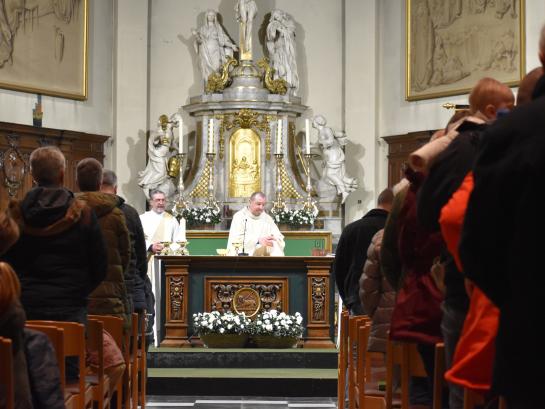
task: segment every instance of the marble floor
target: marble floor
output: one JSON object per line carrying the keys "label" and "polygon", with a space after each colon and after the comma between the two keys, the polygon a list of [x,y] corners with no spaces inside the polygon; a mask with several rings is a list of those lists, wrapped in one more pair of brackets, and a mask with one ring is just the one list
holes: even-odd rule
{"label": "marble floor", "polygon": [[165,409],[184,408],[207,409],[286,409],[291,408],[295,409],[328,408],[332,409],[336,407],[336,398],[296,398],[292,397],[288,398],[270,397],[199,397],[177,396],[148,396],[146,404],[146,409]]}

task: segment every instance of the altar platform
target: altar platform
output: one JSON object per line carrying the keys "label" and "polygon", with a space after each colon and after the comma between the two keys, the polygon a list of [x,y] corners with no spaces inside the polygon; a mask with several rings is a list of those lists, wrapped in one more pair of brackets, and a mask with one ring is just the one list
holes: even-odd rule
{"label": "altar platform", "polygon": [[150,348],[148,355],[148,383],[147,390],[149,395],[222,396],[332,397],[337,395],[337,353],[336,349],[304,349],[300,348],[284,349],[224,349],[192,348],[161,348]]}
{"label": "altar platform", "polygon": [[156,310],[157,342],[163,347],[187,348],[203,345],[192,329],[192,317],[194,313],[217,310],[222,311],[243,311],[249,315],[253,312],[274,309],[291,314],[301,313],[305,329],[301,346],[305,348],[334,348],[334,281],[330,274],[333,257],[327,256],[245,257],[215,256],[157,256],[156,260],[155,277],[155,289],[157,297]]}

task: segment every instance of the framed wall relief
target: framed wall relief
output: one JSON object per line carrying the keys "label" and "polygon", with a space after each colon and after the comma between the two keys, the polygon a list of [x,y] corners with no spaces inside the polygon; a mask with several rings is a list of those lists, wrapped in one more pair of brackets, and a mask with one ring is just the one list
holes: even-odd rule
{"label": "framed wall relief", "polygon": [[491,77],[511,86],[517,86],[525,71],[524,24],[525,0],[406,0],[406,100],[419,100],[468,93],[478,80],[484,77]]}
{"label": "framed wall relief", "polygon": [[74,99],[83,100],[87,98],[87,47],[88,25],[88,0],[37,0],[27,1],[0,0],[0,87],[20,91],[57,96]]}

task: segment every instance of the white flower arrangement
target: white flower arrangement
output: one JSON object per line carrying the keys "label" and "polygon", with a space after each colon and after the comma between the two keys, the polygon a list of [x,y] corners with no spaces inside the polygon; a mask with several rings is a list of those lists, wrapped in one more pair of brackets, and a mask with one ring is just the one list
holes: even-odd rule
{"label": "white flower arrangement", "polygon": [[251,321],[244,313],[238,314],[234,314],[230,312],[223,313],[223,314],[218,311],[198,313],[193,314],[193,328],[199,335],[208,334],[243,334],[248,333]]}
{"label": "white flower arrangement", "polygon": [[251,322],[249,331],[251,335],[269,335],[281,337],[299,337],[304,333],[303,319],[300,313],[296,312],[293,316],[276,310],[270,310],[258,314],[255,319]]}
{"label": "white flower arrangement", "polygon": [[313,224],[317,216],[317,214],[310,212],[303,208],[299,209],[291,209],[285,208],[275,212],[271,211],[272,217],[276,223],[283,223],[294,226],[309,225]]}
{"label": "white flower arrangement", "polygon": [[204,206],[206,207],[197,207],[187,208],[182,211],[181,215],[186,221],[189,226],[195,225],[208,224],[217,224],[221,222],[221,216],[219,208]]}

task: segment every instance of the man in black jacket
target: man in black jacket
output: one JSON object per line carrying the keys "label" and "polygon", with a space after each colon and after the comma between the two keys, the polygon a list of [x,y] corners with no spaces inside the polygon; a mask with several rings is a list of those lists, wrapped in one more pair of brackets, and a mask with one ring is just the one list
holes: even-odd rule
{"label": "man in black jacket", "polygon": [[[30,157],[31,174],[38,186],[29,191],[21,202],[10,202],[10,213],[19,226],[21,233],[20,240],[4,255],[4,260],[12,265],[21,282],[21,301],[28,320],[43,320],[74,321],[86,324],[88,296],[105,279],[107,266],[107,252],[95,213],[84,201],[75,198],[72,192],[63,187],[66,163],[64,155],[58,148],[51,146],[35,149]],[[67,360],[66,374],[68,379],[75,379],[78,373],[77,358],[71,357]]]}
{"label": "man in black jacket", "polygon": [[[543,320],[543,289],[545,285],[545,276],[543,272],[543,235],[545,224],[543,178],[545,174],[545,77],[541,77],[534,90],[533,101],[515,109],[511,114],[499,120],[487,130],[483,137],[482,147],[474,167],[474,188],[467,208],[460,247],[460,254],[466,275],[489,297],[500,310],[500,321],[497,335],[493,387],[494,391],[506,397],[510,409],[545,407],[545,398],[542,391],[543,369],[545,365],[545,355],[542,351],[545,340],[545,333],[538,328]],[[545,25],[541,33],[539,54],[541,62],[545,68]]]}
{"label": "man in black jacket", "polygon": [[21,231],[21,239],[5,254],[4,259],[13,266],[21,282],[21,300],[28,320],[52,320],[86,322],[87,298],[106,276],[106,251],[104,241],[95,214],[83,201],[74,198],[73,193],[62,186],[66,164],[64,156],[57,147],[48,146],[34,150],[30,157],[31,174],[38,186],[30,190],[21,202],[11,202],[10,207],[11,215],[17,223]]}
{"label": "man in black jacket", "polygon": [[349,310],[352,315],[360,315],[365,313],[359,299],[359,279],[362,273],[363,267],[367,258],[367,250],[375,233],[383,228],[393,201],[393,193],[391,189],[386,189],[380,193],[377,202],[377,207],[366,214],[360,219],[346,226],[342,233],[337,246],[333,268],[335,278],[340,297]]}
{"label": "man in black jacket", "polygon": [[130,237],[131,254],[128,268],[125,274],[125,280],[128,294],[131,299],[135,312],[142,313],[145,311],[153,317],[154,313],[153,302],[150,306],[147,300],[154,297],[151,293],[151,284],[146,286],[146,281],[150,281],[147,275],[147,255],[145,239],[143,228],[137,210],[126,202],[123,198],[117,195],[117,175],[111,170],[103,170],[102,183],[100,192],[115,195],[118,201],[118,206],[124,215]]}

